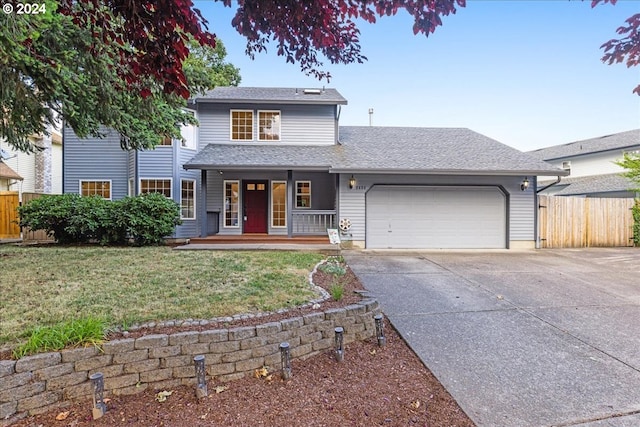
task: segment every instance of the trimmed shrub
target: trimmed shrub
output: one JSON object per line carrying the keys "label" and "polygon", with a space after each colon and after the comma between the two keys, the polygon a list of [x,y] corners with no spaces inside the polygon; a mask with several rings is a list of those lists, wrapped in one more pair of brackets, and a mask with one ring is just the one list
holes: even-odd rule
{"label": "trimmed shrub", "polygon": [[98,196],[82,197],[76,194],[46,195],[32,201],[18,208],[21,227],[27,227],[33,230],[44,230],[55,238],[59,244],[97,242],[104,245],[126,243],[130,238],[138,245],[158,244],[163,242],[163,238],[173,233],[175,226],[181,223],[179,206],[173,201],[158,193],[152,193],[115,201],[106,200]]}
{"label": "trimmed shrub", "polygon": [[177,225],[181,224],[179,205],[175,202],[158,193],[151,193],[133,197],[127,197],[119,202],[117,212],[114,214],[116,227],[126,227],[127,235],[138,245],[147,245],[163,243],[163,238],[173,233]]}

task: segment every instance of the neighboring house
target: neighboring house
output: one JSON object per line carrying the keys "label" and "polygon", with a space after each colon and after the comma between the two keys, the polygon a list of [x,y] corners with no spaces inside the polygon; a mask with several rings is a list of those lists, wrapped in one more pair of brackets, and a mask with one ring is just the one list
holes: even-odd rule
{"label": "neighboring house", "polygon": [[[544,190],[540,194],[566,196],[597,197],[614,197],[618,198],[637,197],[638,193],[632,189],[637,186],[630,180],[620,175],[625,170],[615,163],[623,158],[624,153],[640,153],[640,129],[630,131],[534,150],[530,154],[555,166],[570,171],[570,176]],[[541,178],[538,186],[543,187],[553,182],[544,182]]]}
{"label": "neighboring house", "polygon": [[[17,191],[21,197],[23,193],[37,193],[62,194],[62,137],[60,131],[52,130],[50,136],[35,136],[31,138],[32,142],[43,149],[32,153],[24,153],[13,148],[5,141],[0,139],[0,148],[2,155],[0,159],[0,191]],[[9,176],[11,170],[15,175]]]}
{"label": "neighboring house", "polygon": [[326,228],[342,228],[342,240],[351,240],[355,246],[371,248],[514,248],[535,246],[536,202],[536,176],[559,176],[568,173],[468,129],[439,128],[339,127],[340,109],[348,102],[334,89],[220,87],[192,100],[191,106],[200,122],[199,129],[183,129],[186,138],[150,151],[130,152],[120,150],[118,135],[112,134],[105,140],[80,140],[65,128],[64,147],[64,191],[85,194],[99,194],[111,199],[152,191],[162,192],[180,204],[184,223],[177,228],[175,237],[202,237],[215,234],[233,236],[252,234],[288,237],[303,235],[326,235]]}

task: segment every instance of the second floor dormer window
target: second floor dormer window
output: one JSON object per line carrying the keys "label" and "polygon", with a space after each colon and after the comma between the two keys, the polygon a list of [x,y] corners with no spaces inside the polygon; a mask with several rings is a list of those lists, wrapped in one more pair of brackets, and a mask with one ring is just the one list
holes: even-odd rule
{"label": "second floor dormer window", "polygon": [[231,140],[236,141],[253,141],[253,110],[231,110]]}

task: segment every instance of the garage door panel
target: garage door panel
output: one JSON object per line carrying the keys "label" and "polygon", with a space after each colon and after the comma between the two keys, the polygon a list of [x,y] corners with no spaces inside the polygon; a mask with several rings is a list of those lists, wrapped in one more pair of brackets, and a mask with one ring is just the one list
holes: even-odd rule
{"label": "garage door panel", "polygon": [[503,193],[496,187],[413,187],[375,186],[367,193],[367,248],[504,248],[506,241],[506,202]]}

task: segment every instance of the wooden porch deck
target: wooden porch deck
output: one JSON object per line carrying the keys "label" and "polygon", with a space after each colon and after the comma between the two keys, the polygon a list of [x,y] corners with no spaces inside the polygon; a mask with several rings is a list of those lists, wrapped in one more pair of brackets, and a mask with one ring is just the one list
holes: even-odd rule
{"label": "wooden porch deck", "polygon": [[302,245],[319,244],[330,244],[328,236],[295,236],[290,238],[286,236],[282,236],[263,234],[244,234],[242,235],[214,235],[204,238],[198,237],[189,239],[189,244],[298,244]]}

